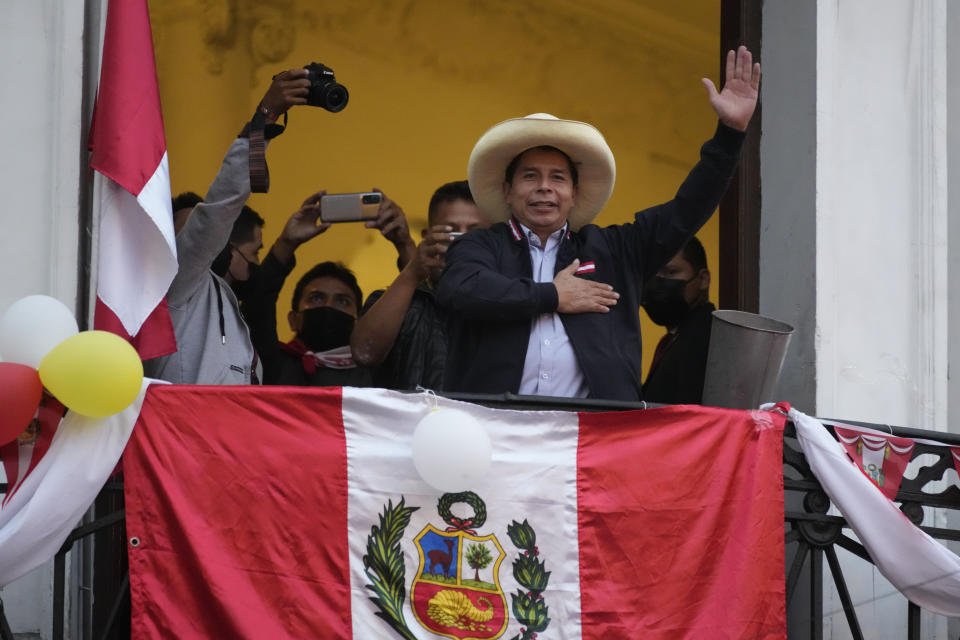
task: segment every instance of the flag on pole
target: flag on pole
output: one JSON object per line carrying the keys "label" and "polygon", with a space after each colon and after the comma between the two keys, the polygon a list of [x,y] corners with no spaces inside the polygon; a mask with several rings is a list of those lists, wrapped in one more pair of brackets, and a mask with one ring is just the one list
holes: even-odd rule
{"label": "flag on pole", "polygon": [[172,323],[163,297],[178,270],[172,216],[168,164],[148,9],[146,0],[110,0],[107,11],[99,87],[90,134],[91,167],[103,177],[100,199],[99,256],[95,328],[112,331],[131,341],[144,360],[175,352],[176,346]]}
{"label": "flag on pole", "polygon": [[[598,639],[620,638],[785,637],[785,603],[781,415],[687,406],[602,414],[497,410],[433,397],[367,389],[159,386],[151,387],[124,458],[128,546],[134,638],[268,637],[273,638],[513,638]],[[418,475],[411,457],[412,433],[434,406],[468,412],[488,433],[494,447],[490,473],[466,491],[447,493],[430,488]]]}

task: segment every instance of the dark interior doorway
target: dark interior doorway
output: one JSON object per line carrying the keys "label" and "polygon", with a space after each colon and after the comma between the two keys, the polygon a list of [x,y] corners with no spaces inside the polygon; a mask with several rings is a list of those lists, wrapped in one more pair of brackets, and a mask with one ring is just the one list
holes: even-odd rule
{"label": "dark interior doorway", "polygon": [[[759,103],[747,134],[738,170],[719,208],[719,237],[720,253],[718,262],[720,271],[719,300],[720,308],[741,310],[756,313],[759,307],[759,256],[761,196],[760,171],[760,138],[762,126],[762,103]],[[721,0],[721,55],[717,58],[723,61],[725,52],[742,44],[746,44],[758,61],[761,50],[762,0]],[[725,82],[723,66],[721,61],[721,77]]]}

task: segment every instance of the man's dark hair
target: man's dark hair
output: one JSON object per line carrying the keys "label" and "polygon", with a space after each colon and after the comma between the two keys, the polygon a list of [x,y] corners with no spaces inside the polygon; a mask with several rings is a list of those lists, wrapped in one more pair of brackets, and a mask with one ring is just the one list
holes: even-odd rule
{"label": "man's dark hair", "polygon": [[467,181],[466,180],[449,182],[439,187],[434,193],[430,201],[428,211],[428,225],[433,226],[437,210],[441,204],[463,200],[472,204],[475,202]]}
{"label": "man's dark hair", "polygon": [[188,191],[181,193],[172,199],[172,211],[175,212],[182,209],[193,209],[195,206],[203,201],[202,197],[196,193],[191,191]]}
{"label": "man's dark hair", "polygon": [[352,290],[355,296],[357,313],[360,313],[363,296],[354,273],[343,264],[339,262],[328,261],[317,264],[300,278],[295,287],[292,298],[292,310],[296,312],[306,286],[315,279],[323,277],[332,277],[339,280]]}
{"label": "man's dark hair", "polygon": [[265,224],[264,219],[251,208],[244,206],[234,224],[228,242],[223,248],[211,264],[212,271],[220,277],[224,277],[229,267],[231,259],[231,246],[248,242],[254,239],[254,228]]}
{"label": "man's dark hair", "polygon": [[263,227],[265,223],[264,219],[250,207],[244,206],[240,214],[234,223],[229,240],[233,244],[239,244],[253,240],[255,227]]}
{"label": "man's dark hair", "polygon": [[681,250],[683,258],[691,265],[697,274],[702,269],[707,269],[707,260],[705,251],[703,245],[696,236],[692,236],[685,244]]}
{"label": "man's dark hair", "polygon": [[568,163],[573,185],[577,187],[578,181],[578,171],[574,163],[568,154],[561,150],[555,147],[547,145],[540,145],[542,146],[533,147],[525,150],[513,158],[506,168],[505,175],[505,180],[508,184],[512,184],[513,177],[520,159],[524,154],[531,150],[548,151],[555,151],[561,153],[566,159]]}

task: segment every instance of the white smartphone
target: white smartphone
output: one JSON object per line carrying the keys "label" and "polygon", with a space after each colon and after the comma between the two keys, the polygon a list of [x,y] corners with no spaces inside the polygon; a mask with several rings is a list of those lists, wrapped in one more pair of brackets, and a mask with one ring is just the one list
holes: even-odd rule
{"label": "white smartphone", "polygon": [[320,204],[321,212],[320,217],[322,222],[351,222],[376,220],[382,197],[381,193],[371,192],[363,192],[361,193],[328,194],[321,197]]}

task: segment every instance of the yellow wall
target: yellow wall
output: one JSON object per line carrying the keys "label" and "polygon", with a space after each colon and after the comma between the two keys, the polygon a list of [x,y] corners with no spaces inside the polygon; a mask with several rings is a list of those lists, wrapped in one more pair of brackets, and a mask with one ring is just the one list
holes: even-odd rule
{"label": "yellow wall", "polygon": [[[249,204],[266,218],[265,249],[276,239],[286,219],[307,195],[320,189],[341,193],[379,188],[403,206],[416,239],[425,223],[428,199],[439,183],[466,178],[467,157],[476,139],[495,122],[536,112],[590,122],[603,132],[617,159],[618,179],[612,200],[597,221],[604,225],[628,220],[635,210],[669,199],[698,156],[699,145],[711,135],[716,121],[698,78],[719,76],[719,0],[664,3],[653,0],[553,0],[439,1],[354,0],[346,3],[285,0],[225,0],[197,3],[186,0],[150,0],[173,192],[206,190],[227,147],[255,107],[275,72],[315,61],[326,63],[350,92],[350,104],[338,115],[311,106],[292,109],[288,131],[269,146],[271,193],[253,196]],[[343,223],[301,248],[279,308],[281,337],[287,338],[285,315],[294,283],[305,270],[320,260],[342,260],[356,272],[365,293],[386,286],[396,274],[395,251],[377,231]],[[717,300],[717,221],[715,216],[700,233],[715,275],[710,298]],[[644,372],[661,332],[642,315],[644,334]]]}

